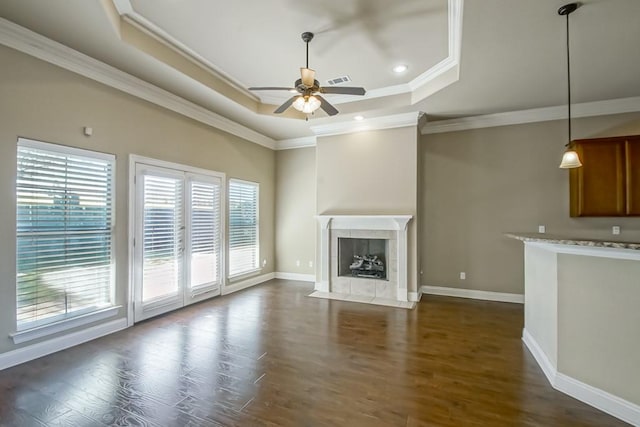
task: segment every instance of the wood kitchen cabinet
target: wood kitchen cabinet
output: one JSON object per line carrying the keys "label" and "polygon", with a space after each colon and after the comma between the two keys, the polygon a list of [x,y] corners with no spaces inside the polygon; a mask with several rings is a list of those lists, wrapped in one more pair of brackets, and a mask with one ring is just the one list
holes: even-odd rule
{"label": "wood kitchen cabinet", "polygon": [[640,216],[640,135],[632,136],[574,140],[574,146],[583,164],[582,168],[570,169],[570,213],[571,217],[592,216]]}

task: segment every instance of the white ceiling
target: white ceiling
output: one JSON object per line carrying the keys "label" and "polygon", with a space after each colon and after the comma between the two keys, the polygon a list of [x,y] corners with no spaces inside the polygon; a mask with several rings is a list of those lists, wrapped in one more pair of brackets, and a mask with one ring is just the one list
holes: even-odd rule
{"label": "white ceiling", "polygon": [[[219,0],[113,0],[90,1],[82,0],[3,0],[0,4],[0,16],[169,91],[203,107],[278,140],[311,135],[310,126],[346,120],[358,114],[370,117],[422,110],[433,120],[565,104],[566,98],[565,18],[557,15],[557,8],[567,2],[556,0],[465,0],[463,12],[460,62],[454,70],[459,79],[435,93],[423,84],[443,62],[455,63],[455,36],[450,27],[458,14],[450,14],[447,5],[461,0],[286,0],[230,2]],[[640,96],[640,0],[586,0],[571,17],[573,101],[584,102]],[[310,67],[317,70],[319,82],[346,74],[354,80],[349,85],[366,87],[369,93],[365,99],[350,103],[347,97],[327,96],[342,113],[332,118],[319,114],[308,122],[298,116],[271,116],[272,106],[261,106],[258,95],[263,103],[275,103],[288,97],[289,93],[249,93],[246,86],[290,86],[298,76],[298,68],[304,65],[304,45],[299,36],[304,30],[317,33],[310,45]],[[151,34],[183,57],[200,65],[196,73],[141,37]],[[395,63],[409,64],[409,71],[399,76],[390,71]],[[109,18],[116,5],[120,15]]]}

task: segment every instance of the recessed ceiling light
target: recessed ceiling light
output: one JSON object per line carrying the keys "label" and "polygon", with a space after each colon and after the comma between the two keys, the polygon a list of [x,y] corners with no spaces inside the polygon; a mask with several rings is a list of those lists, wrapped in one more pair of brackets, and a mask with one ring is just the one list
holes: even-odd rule
{"label": "recessed ceiling light", "polygon": [[396,73],[401,73],[405,72],[408,68],[408,66],[404,64],[400,64],[395,66],[394,66],[392,70]]}
{"label": "recessed ceiling light", "polygon": [[364,118],[364,116],[360,115],[358,115],[354,117],[354,120],[358,121],[362,121]]}

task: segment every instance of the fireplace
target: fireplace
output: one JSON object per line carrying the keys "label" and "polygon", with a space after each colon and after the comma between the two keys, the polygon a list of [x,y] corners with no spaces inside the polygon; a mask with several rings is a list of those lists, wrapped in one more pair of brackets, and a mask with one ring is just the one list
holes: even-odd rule
{"label": "fireplace", "polygon": [[382,239],[356,238],[338,237],[338,276],[343,276],[387,280],[387,263],[388,239]]}
{"label": "fireplace", "polygon": [[401,306],[405,308],[413,307],[407,287],[407,225],[411,219],[412,215],[321,215],[317,217],[320,227],[319,277],[315,289],[326,298],[385,305]]}

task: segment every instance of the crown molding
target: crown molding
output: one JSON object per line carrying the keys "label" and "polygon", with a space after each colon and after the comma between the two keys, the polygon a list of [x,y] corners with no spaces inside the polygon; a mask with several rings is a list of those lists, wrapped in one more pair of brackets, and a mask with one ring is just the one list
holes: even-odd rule
{"label": "crown molding", "polygon": [[379,130],[397,128],[411,126],[417,126],[421,117],[424,113],[420,111],[415,111],[407,113],[378,117],[357,121],[351,120],[347,121],[335,122],[322,125],[310,126],[312,132],[317,136],[325,136],[347,134],[365,131]]}
{"label": "crown molding", "polygon": [[179,54],[222,81],[240,92],[244,95],[254,100],[260,100],[257,96],[238,81],[231,76],[215,66],[210,62],[193,50],[144,17],[131,8],[132,12],[124,14],[121,13],[121,19],[130,24],[140,31],[148,35],[170,49]]}
{"label": "crown molding", "polygon": [[[409,82],[370,90],[363,97],[359,97],[357,101],[367,100],[391,96],[406,93],[411,93],[412,105],[419,101],[458,80],[462,35],[462,25],[464,0],[448,0],[448,56]],[[252,99],[259,99],[261,103],[278,105],[287,100],[273,95],[258,95],[249,91],[239,82],[206,59],[185,45],[135,10],[130,0],[112,0],[120,16],[139,29],[195,63]],[[331,102],[338,105],[355,101],[353,96],[343,96],[331,96]],[[453,77],[446,73],[455,68]]]}
{"label": "crown molding", "polygon": [[0,43],[11,48],[111,87],[213,127],[249,141],[271,149],[275,149],[275,140],[233,121],[158,87],[68,47],[0,17]]}
{"label": "crown molding", "polygon": [[276,141],[275,150],[283,150],[299,148],[311,147],[315,147],[317,142],[317,136],[310,136],[308,137],[303,137],[290,139],[280,140]]}
{"label": "crown molding", "polygon": [[[491,114],[438,121],[427,123],[422,127],[421,134],[433,134],[501,126],[559,120],[568,118],[566,105]],[[636,112],[640,112],[640,96],[617,99],[574,104],[572,108],[572,118],[580,118]]]}

